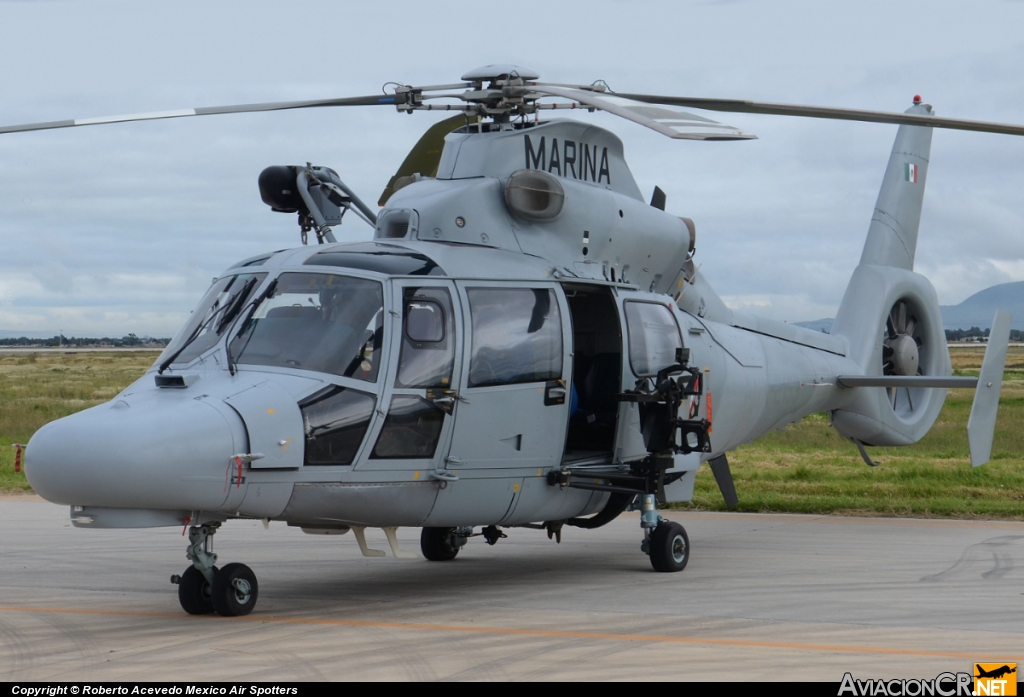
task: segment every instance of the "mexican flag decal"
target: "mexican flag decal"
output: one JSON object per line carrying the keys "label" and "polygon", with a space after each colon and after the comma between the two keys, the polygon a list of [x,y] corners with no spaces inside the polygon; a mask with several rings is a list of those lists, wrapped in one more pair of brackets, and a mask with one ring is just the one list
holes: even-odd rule
{"label": "mexican flag decal", "polygon": [[912,183],[917,183],[918,179],[918,165],[910,163],[905,163],[904,167],[905,181]]}

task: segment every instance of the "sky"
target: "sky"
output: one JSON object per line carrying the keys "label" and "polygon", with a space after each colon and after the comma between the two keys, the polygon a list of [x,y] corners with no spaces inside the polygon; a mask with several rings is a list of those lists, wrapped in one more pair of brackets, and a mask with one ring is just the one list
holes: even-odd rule
{"label": "sky", "polygon": [[[0,125],[227,104],[374,94],[388,81],[422,85],[453,82],[474,67],[499,62],[529,66],[547,81],[586,84],[602,78],[615,90],[903,111],[918,93],[943,116],[1024,124],[1024,2],[1019,0],[773,1],[518,0],[514,3],[259,1],[0,0]],[[78,335],[172,335],[217,274],[241,258],[299,244],[294,216],[273,213],[258,199],[257,176],[266,165],[311,163],[333,167],[366,201],[374,201],[419,135],[444,114],[398,114],[386,106],[218,116],[0,135],[0,329]],[[702,114],[759,135],[757,141],[704,143],[673,140],[602,113],[580,117],[617,132],[642,192],[665,189],[669,211],[697,221],[697,263],[727,304],[788,322],[833,317],[864,240],[897,126],[707,112]],[[1024,137],[935,131],[915,269],[931,278],[942,304],[955,304],[991,284],[1024,280]],[[354,217],[334,232],[340,241],[368,240],[373,231]]]}

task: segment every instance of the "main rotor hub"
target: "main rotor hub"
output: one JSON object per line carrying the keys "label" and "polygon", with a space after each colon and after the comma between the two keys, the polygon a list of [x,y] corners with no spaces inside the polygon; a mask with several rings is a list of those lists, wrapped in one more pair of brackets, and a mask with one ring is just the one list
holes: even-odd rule
{"label": "main rotor hub", "polygon": [[511,85],[513,80],[525,81],[536,80],[540,78],[538,72],[525,67],[511,64],[491,64],[472,70],[462,76],[462,80],[473,83],[494,82],[501,82]]}
{"label": "main rotor hub", "polygon": [[[399,111],[409,112],[423,110],[463,111],[466,115],[490,120],[501,126],[510,122],[513,118],[533,115],[540,109],[579,108],[579,104],[538,104],[539,100],[551,94],[538,86],[539,72],[515,64],[491,64],[469,71],[462,76],[463,83],[422,87],[404,85],[396,88],[395,93],[398,98],[396,105]],[[587,86],[574,86],[573,89],[595,92],[605,92],[608,88],[603,82]],[[439,98],[460,99],[464,104],[439,104],[426,102]]]}

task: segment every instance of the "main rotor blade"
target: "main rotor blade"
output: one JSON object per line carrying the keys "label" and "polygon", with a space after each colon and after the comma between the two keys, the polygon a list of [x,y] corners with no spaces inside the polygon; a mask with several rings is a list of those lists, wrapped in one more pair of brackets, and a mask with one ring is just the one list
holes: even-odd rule
{"label": "main rotor blade", "polygon": [[712,111],[777,115],[909,125],[1014,135],[1024,135],[1024,126],[914,114],[829,107],[783,104],[739,100],[615,93],[617,96],[637,102],[696,108]]}
{"label": "main rotor blade", "polygon": [[755,139],[756,136],[724,124],[686,112],[649,106],[621,95],[614,95],[545,84],[538,84],[520,88],[524,91],[571,99],[589,107],[608,112],[647,127],[671,138],[693,140],[736,140]]}
{"label": "main rotor blade", "polygon": [[0,127],[0,134],[18,132],[34,131],[104,124],[224,114],[273,111],[322,107],[384,105],[393,106],[407,102],[407,96],[403,94],[382,94],[367,96],[286,102],[278,102],[185,109],[114,116],[35,123]]}

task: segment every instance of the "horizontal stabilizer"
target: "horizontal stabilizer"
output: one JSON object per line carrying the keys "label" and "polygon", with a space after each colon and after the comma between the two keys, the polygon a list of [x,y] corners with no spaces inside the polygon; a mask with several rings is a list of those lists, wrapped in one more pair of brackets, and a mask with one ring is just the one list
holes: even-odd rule
{"label": "horizontal stabilizer", "polygon": [[976,467],[986,463],[990,459],[1002,380],[1007,353],[1012,316],[1008,313],[997,309],[990,332],[989,339],[978,380],[978,386],[968,423],[968,434],[972,465]]}
{"label": "horizontal stabilizer", "polygon": [[835,379],[842,387],[884,387],[899,388],[903,387],[912,388],[961,388],[974,389],[978,383],[978,378],[970,377],[915,376],[880,375],[878,376],[839,376]]}

